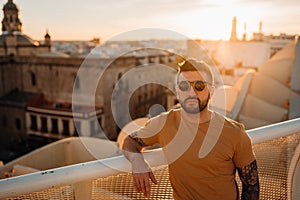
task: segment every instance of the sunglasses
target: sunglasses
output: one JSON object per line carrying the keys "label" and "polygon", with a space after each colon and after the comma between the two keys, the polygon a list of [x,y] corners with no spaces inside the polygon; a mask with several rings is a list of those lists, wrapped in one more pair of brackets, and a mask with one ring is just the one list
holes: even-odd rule
{"label": "sunglasses", "polygon": [[193,88],[197,91],[203,91],[208,83],[205,81],[201,81],[197,80],[199,81],[192,81],[194,82],[186,81],[180,81],[178,84],[178,88],[182,91],[189,91],[191,86],[193,86]]}

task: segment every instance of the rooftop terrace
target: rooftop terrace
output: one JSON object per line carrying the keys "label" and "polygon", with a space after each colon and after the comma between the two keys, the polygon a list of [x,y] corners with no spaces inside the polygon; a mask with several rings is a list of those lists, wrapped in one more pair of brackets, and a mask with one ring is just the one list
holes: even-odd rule
{"label": "rooftop terrace", "polygon": [[[144,199],[142,194],[136,192],[132,184],[132,180],[130,172],[130,165],[126,159],[122,156],[116,156],[114,157],[71,165],[59,168],[46,170],[24,175],[0,180],[0,198],[7,199]],[[259,171],[261,191],[260,199],[293,199],[295,200],[300,198],[300,166],[299,162],[300,156],[300,118],[284,122],[246,131],[252,139],[254,145],[253,147],[257,158]],[[157,149],[143,153],[144,155],[153,168],[159,183],[152,186],[152,193],[150,199],[172,199],[172,190],[168,178],[168,173],[166,163],[161,149]]]}

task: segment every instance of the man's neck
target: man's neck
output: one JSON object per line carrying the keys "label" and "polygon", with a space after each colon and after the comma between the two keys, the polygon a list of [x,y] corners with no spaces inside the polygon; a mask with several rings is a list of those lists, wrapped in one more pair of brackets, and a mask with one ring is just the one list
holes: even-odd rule
{"label": "man's neck", "polygon": [[214,115],[214,113],[210,110],[207,108],[206,108],[199,113],[194,114],[188,113],[183,110],[182,109],[183,118],[191,122],[196,123],[205,123],[210,121]]}

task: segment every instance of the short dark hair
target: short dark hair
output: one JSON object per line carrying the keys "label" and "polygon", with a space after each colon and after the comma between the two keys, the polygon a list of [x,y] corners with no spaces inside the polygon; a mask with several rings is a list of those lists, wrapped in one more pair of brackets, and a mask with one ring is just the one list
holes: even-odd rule
{"label": "short dark hair", "polygon": [[177,81],[181,72],[190,71],[197,71],[205,73],[205,74],[209,80],[205,80],[207,81],[212,85],[214,85],[214,76],[210,67],[207,63],[202,60],[200,60],[200,61],[193,58],[188,58],[183,61],[179,63],[178,62],[178,67],[177,72],[178,70],[177,77]]}

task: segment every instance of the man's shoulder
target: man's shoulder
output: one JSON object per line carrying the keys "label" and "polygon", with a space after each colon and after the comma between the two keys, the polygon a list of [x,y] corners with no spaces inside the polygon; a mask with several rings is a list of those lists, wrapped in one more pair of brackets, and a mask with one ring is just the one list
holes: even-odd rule
{"label": "man's shoulder", "polygon": [[182,109],[180,108],[173,108],[169,110],[161,113],[157,116],[155,117],[158,118],[175,118],[179,116],[180,116],[181,112]]}
{"label": "man's shoulder", "polygon": [[242,123],[238,122],[237,121],[223,115],[219,113],[215,112],[218,117],[224,120],[224,128],[229,128],[234,129],[238,131],[244,131],[245,129],[244,125]]}
{"label": "man's shoulder", "polygon": [[158,115],[149,119],[147,123],[144,125],[146,126],[150,124],[151,124],[151,123],[156,125],[161,124],[161,125],[166,123],[167,122],[172,122],[172,121],[177,119],[180,114],[180,109],[170,109],[170,110],[163,112],[162,112]]}

